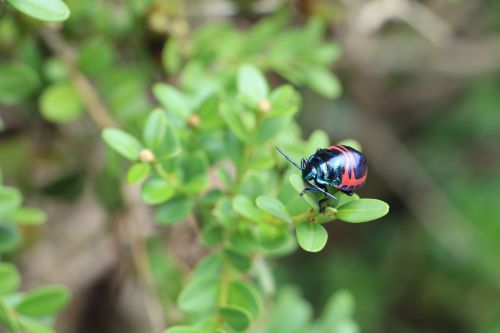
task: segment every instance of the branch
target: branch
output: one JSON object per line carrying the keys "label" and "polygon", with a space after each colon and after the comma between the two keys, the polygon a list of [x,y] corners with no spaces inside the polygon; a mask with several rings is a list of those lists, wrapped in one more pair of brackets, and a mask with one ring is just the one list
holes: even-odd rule
{"label": "branch", "polygon": [[98,93],[94,88],[89,79],[80,72],[76,63],[77,53],[63,38],[58,32],[48,28],[42,28],[40,32],[40,36],[48,47],[59,59],[63,61],[69,70],[70,76],[86,107],[87,112],[94,122],[99,128],[113,127],[117,127],[117,123],[113,117],[109,114],[105,105],[100,98]]}

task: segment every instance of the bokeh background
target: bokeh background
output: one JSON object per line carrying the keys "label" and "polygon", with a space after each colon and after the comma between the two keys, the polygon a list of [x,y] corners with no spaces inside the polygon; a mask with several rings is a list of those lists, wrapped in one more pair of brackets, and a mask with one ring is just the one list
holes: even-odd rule
{"label": "bokeh background", "polygon": [[[273,262],[278,286],[293,285],[318,314],[333,291],[346,289],[353,293],[356,304],[355,319],[364,333],[497,333],[500,329],[500,1],[450,0],[348,0],[255,1],[93,0],[84,1],[66,0],[72,13],[69,20],[53,27],[64,40],[63,46],[42,25],[0,4],[0,65],[19,60],[32,66],[36,82],[15,96],[0,89],[0,115],[4,126],[0,134],[0,160],[5,181],[20,188],[31,205],[45,210],[49,218],[45,226],[23,228],[23,247],[8,257],[21,265],[25,288],[48,282],[63,283],[73,289],[73,302],[58,320],[59,332],[143,332],[156,306],[152,295],[137,282],[129,258],[143,255],[126,248],[123,229],[133,229],[128,234],[154,233],[146,227],[134,232],[135,221],[150,220],[151,215],[132,188],[124,199],[126,209],[109,209],[123,204],[112,189],[119,180],[106,169],[112,168],[101,148],[99,132],[86,115],[64,124],[55,124],[40,114],[40,95],[50,82],[65,75],[61,59],[76,56],[80,72],[98,86],[107,106],[121,121],[150,110],[155,103],[150,91],[152,82],[170,79],[162,70],[162,52],[165,41],[225,21],[238,30],[246,31],[262,19],[276,15],[287,18],[287,29],[300,29],[312,17],[321,17],[326,23],[325,41],[339,45],[343,52],[332,68],[343,88],[337,99],[322,97],[317,91],[299,87],[304,100],[299,120],[306,136],[316,129],[326,130],[333,142],[352,137],[362,143],[370,168],[370,178],[359,195],[383,199],[391,205],[391,213],[381,220],[365,224],[329,223],[330,239],[326,249],[317,255],[299,251]],[[159,237],[168,237],[168,246],[154,251],[157,242],[150,243],[152,256],[166,251],[172,259],[157,257],[165,281],[163,306],[169,307],[181,284],[183,274],[206,252],[185,228],[153,231]],[[216,39],[217,47],[230,53],[232,45]],[[271,83],[284,80],[269,72]],[[168,316],[179,318],[174,307]]]}

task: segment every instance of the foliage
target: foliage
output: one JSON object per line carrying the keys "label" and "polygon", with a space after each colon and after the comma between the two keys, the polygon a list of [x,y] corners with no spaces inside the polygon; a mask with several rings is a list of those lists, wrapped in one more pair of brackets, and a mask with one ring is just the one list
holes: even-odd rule
{"label": "foliage", "polygon": [[[262,297],[254,286],[253,258],[259,254],[276,256],[289,253],[296,245],[289,231],[295,226],[299,245],[306,251],[319,252],[326,244],[328,235],[322,224],[338,218],[346,222],[365,222],[384,216],[388,210],[388,205],[376,199],[360,199],[358,195],[350,197],[339,192],[334,194],[339,198],[322,214],[318,212],[317,197],[309,193],[302,199],[298,194],[305,187],[300,177],[274,149],[275,143],[303,156],[317,147],[319,137],[324,139],[326,135],[319,131],[306,141],[299,139],[299,130],[292,117],[300,108],[300,96],[291,86],[283,85],[271,90],[259,67],[244,62],[235,73],[232,68],[220,69],[211,75],[209,89],[204,85],[181,84],[183,91],[164,83],[157,83],[152,90],[163,108],[151,111],[145,120],[143,128],[137,136],[114,127],[103,130],[103,138],[112,149],[133,163],[126,178],[133,183],[142,181],[141,196],[146,203],[158,205],[156,215],[162,224],[169,224],[193,214],[201,229],[202,238],[207,246],[214,248],[214,252],[198,264],[188,283],[179,296],[178,305],[191,319],[192,326],[170,328],[167,332],[178,332],[246,331],[260,313]],[[221,186],[214,187],[206,174],[211,167],[217,169]],[[203,57],[195,52],[191,62],[203,62]],[[186,77],[187,68],[180,69],[179,76]],[[287,169],[286,176],[280,176],[279,169]],[[202,72],[196,74],[202,77],[210,77]],[[174,217],[169,217],[167,212],[176,212]]]}
{"label": "foliage", "polygon": [[[43,332],[52,332],[51,325],[53,317],[68,303],[70,295],[68,290],[61,286],[52,286],[48,285],[25,292],[18,291],[21,281],[18,270],[12,263],[0,262],[0,325],[14,332],[19,330],[36,333]],[[19,246],[21,239],[19,227],[23,225],[37,225],[44,222],[45,214],[37,209],[21,206],[22,197],[19,191],[12,187],[0,185],[0,253],[5,254],[13,251]]]}
{"label": "foliage", "polygon": [[[328,236],[324,224],[337,220],[352,223],[371,221],[387,214],[389,205],[377,199],[366,199],[337,192],[324,214],[318,211],[318,196],[310,193],[300,197],[304,184],[296,170],[275,151],[276,144],[298,159],[330,144],[326,133],[317,131],[304,141],[294,117],[301,108],[301,98],[296,86],[306,86],[327,98],[337,98],[341,92],[340,84],[329,68],[339,55],[339,45],[323,41],[325,26],[323,20],[312,18],[301,28],[288,28],[287,15],[280,14],[262,19],[249,30],[241,31],[226,23],[207,25],[188,36],[182,31],[171,31],[161,55],[163,73],[169,80],[164,80],[152,74],[158,67],[143,50],[133,50],[135,57],[144,61],[140,67],[116,62],[119,40],[134,34],[133,15],[145,15],[148,7],[136,5],[122,25],[90,22],[87,28],[96,35],[82,40],[75,59],[68,58],[53,40],[58,33],[47,29],[41,36],[54,53],[54,58],[46,58],[34,46],[11,56],[17,60],[3,64],[0,70],[0,102],[12,105],[27,105],[34,95],[38,95],[38,111],[47,122],[62,126],[80,119],[85,109],[97,125],[103,127],[102,138],[107,145],[105,149],[106,163],[95,185],[104,206],[113,212],[122,207],[120,178],[139,186],[141,201],[154,207],[155,221],[162,226],[183,223],[193,217],[200,230],[199,238],[212,252],[197,264],[177,299],[177,305],[185,314],[183,325],[168,328],[166,332],[240,332],[252,329],[276,333],[287,331],[281,326],[293,319],[306,331],[347,333],[359,330],[352,320],[353,297],[347,292],[336,292],[326,307],[324,315],[314,322],[310,321],[311,309],[293,290],[281,289],[267,324],[262,325],[265,292],[274,293],[272,273],[265,258],[290,254],[299,246],[308,252],[318,252],[326,245]],[[14,332],[19,325],[34,332],[44,331],[37,319],[57,312],[67,301],[67,292],[55,287],[46,287],[5,302],[2,324]],[[68,18],[67,7],[59,0],[46,0],[37,3],[27,0],[7,0],[8,4],[23,13],[42,20],[59,21]],[[77,3],[68,3],[73,16],[66,24],[67,34],[79,35],[78,25],[86,20],[86,13]],[[90,78],[107,106],[105,110],[91,103],[82,86],[81,74]],[[12,266],[6,266],[6,287],[11,293],[18,277]],[[6,193],[6,208],[20,205],[20,194]],[[35,212],[24,209],[8,217],[36,220]],[[6,21],[13,26],[12,34],[33,46],[33,38]],[[265,73],[277,75],[271,85]],[[126,160],[128,170],[123,173],[121,157]],[[147,97],[151,91],[160,107]],[[5,245],[9,250],[17,240],[9,235],[12,244]],[[98,10],[102,16],[108,8],[104,5]],[[163,282],[157,278],[155,282],[160,290]],[[148,90],[151,80],[158,82]],[[42,302],[47,306],[43,309],[36,305]],[[23,316],[14,317],[15,310]]]}

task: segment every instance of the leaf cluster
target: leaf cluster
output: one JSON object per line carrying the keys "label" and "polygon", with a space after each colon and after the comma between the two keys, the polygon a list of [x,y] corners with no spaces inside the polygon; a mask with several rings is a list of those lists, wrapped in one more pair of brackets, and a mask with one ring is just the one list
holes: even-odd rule
{"label": "leaf cluster", "polygon": [[[49,333],[55,331],[51,328],[54,316],[69,302],[70,294],[66,288],[56,285],[47,285],[25,292],[19,292],[21,280],[18,270],[13,264],[1,261],[0,266],[0,325],[5,327],[12,332],[24,331],[35,333]],[[33,208],[22,206],[22,196],[16,188],[0,185],[0,253],[5,254],[13,251],[21,244],[20,226],[29,225],[37,225],[44,222],[46,217],[43,212]]]}
{"label": "leaf cluster", "polygon": [[[302,155],[329,144],[325,133],[317,131],[306,141],[300,140],[300,131],[292,117],[300,109],[300,96],[292,86],[284,85],[271,89],[260,69],[253,65],[243,64],[229,81],[221,80],[217,89],[210,91],[182,91],[164,83],[155,84],[153,91],[162,108],[150,112],[139,136],[116,128],[104,129],[103,138],[113,150],[132,162],[126,177],[130,184],[141,183],[141,198],[147,203],[156,205],[155,216],[159,224],[166,225],[183,222],[188,216],[194,216],[201,229],[201,237],[206,246],[213,248],[214,252],[198,264],[188,283],[179,295],[178,305],[187,314],[194,325],[171,328],[167,332],[245,331],[259,316],[262,300],[257,288],[259,272],[254,263],[256,256],[273,256],[286,254],[295,249],[297,242],[305,251],[318,252],[325,246],[328,236],[323,224],[337,219],[352,223],[371,221],[385,215],[389,209],[386,203],[375,199],[362,199],[355,195],[350,197],[339,192],[323,214],[318,211],[317,197],[311,194],[300,197],[304,184],[299,174],[273,148],[277,144]],[[209,170],[216,172],[209,178]],[[296,239],[290,232],[295,229]]]}

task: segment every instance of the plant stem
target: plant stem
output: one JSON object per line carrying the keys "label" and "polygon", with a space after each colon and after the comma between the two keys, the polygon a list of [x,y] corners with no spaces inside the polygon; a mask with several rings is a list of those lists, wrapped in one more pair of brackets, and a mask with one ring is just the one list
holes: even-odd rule
{"label": "plant stem", "polygon": [[100,128],[113,127],[117,127],[117,122],[109,113],[106,108],[99,95],[88,78],[80,72],[76,63],[77,55],[77,51],[70,46],[57,31],[47,28],[42,28],[40,31],[40,36],[48,47],[59,59],[63,61],[69,71],[71,79],[80,95],[88,113],[96,125]]}

